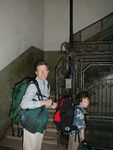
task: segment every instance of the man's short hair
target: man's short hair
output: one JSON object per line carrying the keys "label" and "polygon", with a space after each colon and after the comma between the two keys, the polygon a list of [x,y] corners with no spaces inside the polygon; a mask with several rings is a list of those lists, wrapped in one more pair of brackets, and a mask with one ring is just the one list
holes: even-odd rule
{"label": "man's short hair", "polygon": [[49,68],[48,63],[43,60],[37,60],[34,65],[34,71],[36,71],[38,66],[42,65],[46,65],[48,70]]}

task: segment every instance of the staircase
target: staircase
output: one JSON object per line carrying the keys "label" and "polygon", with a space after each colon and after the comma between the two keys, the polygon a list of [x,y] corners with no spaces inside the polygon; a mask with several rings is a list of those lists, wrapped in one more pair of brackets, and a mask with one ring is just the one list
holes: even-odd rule
{"label": "staircase", "polygon": [[42,150],[47,150],[47,146],[48,148],[48,150],[52,149],[56,149],[57,147],[57,138],[58,134],[56,128],[56,127],[53,121],[53,115],[55,111],[56,110],[50,109],[48,109],[49,115],[49,119],[46,130],[45,130],[42,146]]}
{"label": "staircase", "polygon": [[15,132],[15,136],[12,136],[12,131],[11,127],[8,128],[6,134],[3,139],[0,140],[0,150],[22,150],[22,137],[17,137],[17,126],[16,125],[14,126]]}
{"label": "staircase", "polygon": [[[56,110],[48,109],[49,115],[49,119],[46,130],[44,134],[44,136],[42,146],[42,150],[53,150],[57,149],[57,132],[55,124],[53,122],[53,115],[55,111]],[[14,126],[15,130],[15,136],[12,136],[12,132],[11,127],[8,128],[6,134],[3,139],[0,140],[0,150],[22,150],[22,137],[18,138],[20,137],[17,137],[17,127],[16,125]]]}
{"label": "staircase", "polygon": [[92,40],[92,42],[96,41],[100,42],[98,41],[103,41],[107,40],[112,41],[113,29],[113,12],[111,13],[103,18],[102,18],[94,23],[79,31],[73,35],[74,40],[75,42],[79,41],[77,42],[83,41],[81,42],[85,41],[84,42],[88,41],[86,42],[91,42]]}

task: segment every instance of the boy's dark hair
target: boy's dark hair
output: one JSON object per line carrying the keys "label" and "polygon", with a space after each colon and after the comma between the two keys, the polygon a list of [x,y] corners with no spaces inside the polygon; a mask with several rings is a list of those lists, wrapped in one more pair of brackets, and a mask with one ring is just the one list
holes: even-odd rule
{"label": "boy's dark hair", "polygon": [[80,92],[77,96],[75,100],[77,100],[75,102],[76,104],[80,104],[81,101],[82,103],[83,98],[88,98],[90,104],[91,98],[91,97],[90,93],[86,91],[81,91],[83,92]]}
{"label": "boy's dark hair", "polygon": [[48,70],[49,68],[48,63],[43,60],[37,60],[34,65],[34,71],[36,71],[37,67],[40,65],[46,65]]}

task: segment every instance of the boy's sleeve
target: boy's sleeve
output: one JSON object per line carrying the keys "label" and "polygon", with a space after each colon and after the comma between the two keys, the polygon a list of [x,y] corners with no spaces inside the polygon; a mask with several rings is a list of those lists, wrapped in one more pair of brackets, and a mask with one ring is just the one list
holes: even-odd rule
{"label": "boy's sleeve", "polygon": [[74,113],[74,120],[73,125],[78,127],[79,130],[87,128],[86,127],[86,126],[84,118],[84,114],[80,109],[76,109]]}

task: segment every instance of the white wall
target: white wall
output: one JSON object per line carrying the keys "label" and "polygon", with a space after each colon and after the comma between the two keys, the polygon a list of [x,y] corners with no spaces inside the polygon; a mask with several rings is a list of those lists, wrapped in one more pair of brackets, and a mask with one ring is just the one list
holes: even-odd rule
{"label": "white wall", "polygon": [[[60,48],[61,44],[65,41],[69,41],[69,25],[70,20],[69,15],[69,5],[70,0],[0,0],[0,70],[1,70],[18,56],[23,53],[26,49],[33,45],[34,46],[41,49],[46,51],[49,50],[49,51],[54,50],[60,50]],[[113,0],[73,0],[74,6],[74,26],[73,28],[75,33],[80,30],[100,19],[112,12],[113,12]]]}
{"label": "white wall", "polygon": [[44,1],[42,0],[0,0],[0,70],[2,69],[18,56],[22,53],[28,48],[33,45],[41,49],[43,49],[44,41]]}
{"label": "white wall", "polygon": [[[70,0],[45,0],[45,30],[44,35],[45,33],[44,39],[45,37],[44,44],[44,49],[47,50],[59,50],[61,45],[64,41],[69,41],[69,25],[70,27],[69,18],[69,5]],[[74,33],[86,27],[104,17],[110,13],[113,12],[113,0],[73,0],[73,5],[74,3],[73,10],[73,29]]]}
{"label": "white wall", "polygon": [[44,42],[44,49],[47,50],[59,50],[60,46],[62,42],[70,40],[68,39],[69,37],[69,1],[71,0],[45,0],[45,22],[44,26],[45,24],[44,39],[45,37]]}
{"label": "white wall", "polygon": [[113,12],[113,0],[83,0],[85,1],[81,0],[73,0],[74,2],[74,9],[73,7],[74,11],[74,33],[75,33],[80,30],[99,20],[112,12]]}

